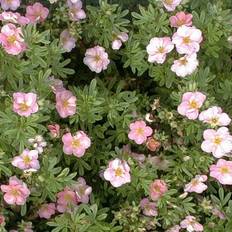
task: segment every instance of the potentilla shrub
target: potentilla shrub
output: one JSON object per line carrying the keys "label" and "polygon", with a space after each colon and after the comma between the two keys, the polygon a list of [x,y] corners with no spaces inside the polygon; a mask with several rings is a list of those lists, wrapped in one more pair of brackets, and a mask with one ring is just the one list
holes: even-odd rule
{"label": "potentilla shrub", "polygon": [[0,174],[0,231],[23,232],[39,231],[68,232],[117,232],[165,232],[232,232],[232,134],[231,130],[232,104],[232,52],[232,0],[153,0],[147,1],[125,0],[111,1],[51,0],[38,1],[0,0],[1,7],[0,18]]}

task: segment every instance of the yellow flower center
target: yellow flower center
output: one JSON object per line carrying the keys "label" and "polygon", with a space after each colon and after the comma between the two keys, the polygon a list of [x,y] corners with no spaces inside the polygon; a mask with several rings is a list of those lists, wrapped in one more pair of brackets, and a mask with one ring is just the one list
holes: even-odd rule
{"label": "yellow flower center", "polygon": [[19,105],[19,109],[22,111],[26,111],[30,108],[29,107],[26,103],[20,103]]}
{"label": "yellow flower center", "polygon": [[95,56],[95,61],[98,62],[101,60],[101,57],[98,55]]}
{"label": "yellow flower center", "polygon": [[75,138],[72,142],[72,146],[76,148],[78,148],[80,145],[80,140],[76,139]]}
{"label": "yellow flower center", "polygon": [[122,169],[118,167],[115,171],[115,175],[119,177],[122,176],[123,172],[123,170]]}
{"label": "yellow flower center", "polygon": [[217,117],[215,117],[210,120],[210,124],[215,125],[217,125],[219,120],[219,118]]}
{"label": "yellow flower center", "polygon": [[137,136],[138,135],[143,135],[144,133],[144,129],[143,128],[140,128],[136,129]]}
{"label": "yellow flower center", "polygon": [[191,41],[189,36],[183,38],[183,43],[185,44],[189,44],[190,42]]}
{"label": "yellow flower center", "polygon": [[222,140],[218,135],[216,138],[215,136],[214,142],[216,145],[220,145],[222,141]]}
{"label": "yellow flower center", "polygon": [[220,169],[221,174],[226,174],[230,172],[229,168],[226,166],[222,167]]}
{"label": "yellow flower center", "polygon": [[24,155],[23,160],[26,165],[30,164],[31,160],[29,156],[25,156]]}
{"label": "yellow flower center", "polygon": [[13,196],[15,197],[19,196],[19,191],[17,189],[13,189],[10,191]]}
{"label": "yellow flower center", "polygon": [[12,36],[8,36],[7,39],[8,43],[13,44],[17,39],[15,35],[10,35]]}
{"label": "yellow flower center", "polygon": [[64,196],[65,201],[70,202],[72,201],[72,196],[68,193],[67,192]]}
{"label": "yellow flower center", "polygon": [[186,58],[183,58],[179,59],[180,66],[181,65],[186,65],[188,62]]}
{"label": "yellow flower center", "polygon": [[191,182],[192,185],[194,186],[198,185],[199,182],[197,181],[199,180],[193,179]]}
{"label": "yellow flower center", "polygon": [[168,5],[169,5],[173,4],[173,0],[165,0],[164,2]]}
{"label": "yellow flower center", "polygon": [[198,109],[199,107],[196,101],[194,100],[192,100],[192,102],[191,100],[189,104],[190,108],[194,109]]}
{"label": "yellow flower center", "polygon": [[158,50],[159,53],[164,53],[165,51],[164,47],[159,47]]}

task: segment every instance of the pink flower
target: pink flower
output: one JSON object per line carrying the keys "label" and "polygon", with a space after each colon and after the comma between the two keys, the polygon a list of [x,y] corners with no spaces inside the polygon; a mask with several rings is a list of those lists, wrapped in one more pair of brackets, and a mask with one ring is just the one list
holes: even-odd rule
{"label": "pink flower", "polygon": [[0,228],[3,224],[4,227],[5,221],[5,217],[2,215],[0,215]]}
{"label": "pink flower", "polygon": [[209,129],[205,130],[203,134],[204,140],[202,144],[201,145],[201,149],[206,152],[208,153],[212,153],[214,157],[219,158],[220,158],[229,153],[232,151],[232,137],[229,132],[228,128],[224,127],[222,127],[217,130]]}
{"label": "pink flower", "polygon": [[72,21],[79,21],[86,18],[86,14],[84,10],[82,8],[82,2],[80,1],[75,1],[75,2],[68,0],[69,12],[69,16]]}
{"label": "pink flower", "polygon": [[228,185],[232,185],[232,161],[227,161],[223,159],[219,159],[216,165],[211,165],[210,168],[210,176],[213,177],[218,180],[221,184]]}
{"label": "pink flower", "polygon": [[174,46],[169,37],[157,38],[159,37],[155,37],[150,40],[149,44],[146,48],[148,55],[148,60],[150,63],[154,63],[155,62],[161,64],[165,61],[167,53],[171,52],[173,50]]}
{"label": "pink flower", "polygon": [[150,184],[149,190],[149,194],[152,200],[155,201],[156,201],[162,197],[168,190],[167,184],[162,180],[158,179],[156,180]]}
{"label": "pink flower", "polygon": [[192,14],[185,14],[185,12],[178,12],[175,16],[171,16],[170,19],[170,23],[172,27],[177,27],[177,28],[184,25],[187,26],[192,26]]}
{"label": "pink flower", "polygon": [[148,126],[145,125],[147,124],[143,121],[141,120],[139,121],[135,121],[135,122],[130,124],[130,131],[128,135],[128,136],[130,140],[134,140],[137,144],[141,144],[147,141],[147,137],[151,136],[151,135],[153,132],[152,128]]}
{"label": "pink flower", "polygon": [[62,140],[64,144],[63,146],[63,150],[65,154],[70,155],[72,154],[78,157],[82,157],[85,153],[87,148],[88,149],[90,147],[91,143],[91,141],[87,135],[82,131],[78,131],[73,137],[70,132],[63,135]]}
{"label": "pink flower", "polygon": [[1,6],[3,10],[9,10],[9,9],[13,11],[15,11],[20,5],[20,0],[1,0]]}
{"label": "pink flower", "polygon": [[33,93],[29,93],[17,92],[13,94],[13,101],[14,99],[13,106],[13,111],[20,115],[20,116],[24,116],[27,117],[34,113],[36,113],[38,110],[37,97],[37,95]]}
{"label": "pink flower", "polygon": [[74,48],[75,48],[76,44],[76,39],[72,36],[71,35],[69,31],[67,30],[69,29],[66,29],[61,33],[60,38],[61,44],[66,51],[69,52]]}
{"label": "pink flower", "polygon": [[34,137],[36,138],[29,138],[28,141],[35,149],[36,150],[37,150],[39,154],[41,154],[46,146],[47,146],[47,143],[41,135],[37,135],[37,136]]}
{"label": "pink flower", "polygon": [[109,162],[108,167],[104,172],[104,176],[105,180],[110,181],[111,185],[115,187],[119,187],[123,185],[124,184],[129,183],[131,182],[130,169],[126,161],[125,161],[117,158]]}
{"label": "pink flower", "polygon": [[57,199],[58,197],[57,204],[57,208],[58,212],[62,213],[68,211],[68,212],[71,211],[72,207],[76,206],[78,203],[76,195],[76,193],[72,190],[66,187],[65,189],[57,194]]}
{"label": "pink flower", "polygon": [[223,220],[225,219],[225,215],[224,212],[223,212],[216,208],[213,208],[212,210],[212,214]]}
{"label": "pink flower", "polygon": [[194,179],[192,179],[190,183],[186,184],[184,190],[186,192],[192,192],[201,193],[207,189],[207,185],[206,185],[202,182],[205,182],[207,180],[207,176],[205,175],[196,175]]}
{"label": "pink flower", "polygon": [[21,28],[17,28],[14,24],[8,23],[1,28],[0,38],[0,42],[4,49],[7,53],[13,55],[17,55],[24,51],[26,48],[22,34]]}
{"label": "pink flower", "polygon": [[54,138],[58,138],[60,135],[60,128],[59,124],[50,124],[52,125],[48,125],[48,128],[52,137]]}
{"label": "pink flower", "polygon": [[179,225],[176,225],[166,231],[167,232],[179,232],[181,228]]}
{"label": "pink flower", "polygon": [[14,157],[12,161],[12,165],[19,168],[19,169],[24,170],[29,170],[31,169],[37,171],[40,167],[40,165],[38,159],[38,151],[36,150],[31,150],[25,149],[22,154],[19,156]]}
{"label": "pink flower", "polygon": [[199,223],[197,222],[195,217],[193,216],[185,216],[187,217],[183,220],[182,220],[180,224],[181,228],[183,228],[187,230],[189,232],[195,232],[193,231],[199,232],[203,231],[203,226]]}
{"label": "pink flower", "polygon": [[140,206],[143,211],[143,214],[146,216],[157,216],[158,214],[156,206],[156,203],[152,202],[150,202],[148,198],[143,198],[140,202]]}
{"label": "pink flower", "polygon": [[42,218],[50,219],[52,215],[56,214],[55,213],[56,207],[54,203],[50,203],[48,204],[43,204],[38,211],[39,217]]}
{"label": "pink flower", "polygon": [[163,4],[167,11],[174,11],[179,4],[180,4],[182,0],[162,0]]}
{"label": "pink flower", "polygon": [[69,116],[71,116],[75,114],[76,112],[76,98],[72,93],[72,92],[67,90],[64,90],[56,92],[56,108],[60,116],[60,117],[65,118]]}
{"label": "pink flower", "polygon": [[72,186],[72,190],[74,190],[76,194],[77,200],[79,202],[86,203],[86,205],[89,201],[89,196],[92,192],[92,187],[88,186],[86,183],[85,179],[81,177],[79,177],[77,181],[77,183]]}
{"label": "pink flower", "polygon": [[62,92],[60,91],[66,90],[63,85],[63,81],[59,79],[56,79],[52,76],[48,78],[49,84],[52,89],[53,93],[56,94],[58,92]]}
{"label": "pink flower", "polygon": [[116,37],[113,41],[112,44],[112,49],[115,50],[119,50],[121,47],[123,42],[126,42],[128,39],[128,34],[124,32],[123,32],[118,35]]}
{"label": "pink flower", "polygon": [[9,12],[5,12],[5,11],[0,14],[0,20],[4,22],[13,23],[21,25],[25,25],[29,23],[30,21],[26,17],[22,16],[18,13],[14,13],[10,11]]}
{"label": "pink flower", "polygon": [[193,120],[197,118],[199,113],[199,110],[203,104],[206,99],[206,96],[200,92],[187,92],[183,94],[181,103],[178,107],[178,113],[182,115],[187,117],[189,119]]}
{"label": "pink flower", "polygon": [[30,191],[27,187],[27,185],[20,180],[15,176],[9,178],[9,185],[1,185],[1,191],[5,193],[4,195],[4,199],[8,204],[17,205],[24,205],[28,196],[30,195]]}
{"label": "pink flower", "polygon": [[206,110],[201,112],[199,116],[199,120],[209,124],[214,127],[217,126],[226,126],[230,124],[231,120],[227,114],[222,112],[222,109],[220,107],[214,106]]}
{"label": "pink flower", "polygon": [[26,11],[26,16],[30,21],[32,23],[42,22],[46,20],[45,19],[48,17],[49,11],[49,10],[40,3],[38,2],[34,3],[33,5],[27,6]]}
{"label": "pink flower", "polygon": [[171,65],[171,70],[176,73],[177,76],[182,77],[186,77],[187,75],[191,75],[197,68],[199,64],[198,60],[197,59],[197,55],[195,52],[194,54],[188,55],[186,55],[177,60],[174,60],[174,62],[172,66]]}
{"label": "pink flower", "polygon": [[83,59],[84,64],[88,66],[90,70],[94,72],[99,73],[104,70],[106,70],[108,65],[109,65],[110,61],[108,58],[108,54],[106,53],[104,48],[99,46],[95,46],[95,47],[87,49],[86,51],[84,61]]}
{"label": "pink flower", "polygon": [[177,29],[177,31],[173,36],[172,41],[176,46],[177,52],[180,54],[187,54],[189,55],[198,52],[200,48],[200,44],[203,38],[202,37],[202,32],[198,29],[194,27],[188,27],[184,25]]}

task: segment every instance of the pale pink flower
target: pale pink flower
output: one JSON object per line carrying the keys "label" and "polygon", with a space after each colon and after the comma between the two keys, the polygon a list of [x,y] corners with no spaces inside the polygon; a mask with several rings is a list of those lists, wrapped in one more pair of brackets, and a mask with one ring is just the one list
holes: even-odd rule
{"label": "pale pink flower", "polygon": [[85,154],[87,148],[88,149],[90,147],[91,143],[91,141],[89,137],[82,131],[78,131],[73,137],[71,133],[68,133],[64,134],[62,138],[63,144],[63,150],[65,154],[69,155],[73,154],[74,156],[81,157]]}
{"label": "pale pink flower", "polygon": [[210,176],[213,177],[218,180],[221,184],[228,185],[232,185],[232,161],[227,161],[223,159],[219,159],[216,165],[211,165],[210,168]]}
{"label": "pale pink flower", "polygon": [[29,93],[17,92],[13,94],[13,101],[14,99],[13,106],[13,111],[20,115],[20,116],[24,116],[27,117],[34,113],[36,113],[38,110],[37,97],[37,95],[33,93]]}
{"label": "pale pink flower", "polygon": [[60,92],[67,89],[64,88],[63,82],[62,80],[54,78],[53,76],[52,76],[48,78],[49,84],[52,89],[53,93],[56,94],[58,92]]}
{"label": "pale pink flower", "polygon": [[157,203],[149,201],[149,199],[147,198],[143,198],[140,202],[140,206],[143,211],[143,214],[146,216],[157,216],[158,214],[156,204]]}
{"label": "pale pink flower", "polygon": [[88,66],[90,70],[94,72],[99,73],[104,70],[106,70],[110,62],[110,61],[108,58],[108,54],[106,53],[104,48],[99,46],[95,46],[95,47],[87,49],[85,54],[84,61],[83,59],[84,64]]}
{"label": "pale pink flower", "polygon": [[206,110],[201,112],[199,116],[199,120],[209,124],[214,127],[217,126],[226,126],[230,124],[231,120],[228,115],[228,114],[222,112],[222,111],[221,107],[214,106]]}
{"label": "pale pink flower", "polygon": [[111,185],[115,187],[119,187],[127,183],[131,183],[130,168],[126,161],[125,161],[117,158],[109,162],[108,167],[104,172],[104,176],[105,180],[110,181]]}
{"label": "pale pink flower", "polygon": [[13,23],[21,25],[25,25],[29,23],[30,21],[26,17],[22,16],[18,13],[14,13],[10,11],[8,12],[5,11],[0,14],[0,20],[4,22]]}
{"label": "pale pink flower", "polygon": [[64,91],[60,91],[56,92],[56,107],[58,114],[59,112],[60,117],[65,118],[69,116],[71,116],[75,114],[76,112],[76,97],[71,93],[73,92],[66,90],[62,90]]}
{"label": "pale pink flower", "polygon": [[162,180],[158,179],[156,180],[150,184],[149,188],[149,192],[150,198],[154,201],[156,201],[162,197],[168,190],[167,184]]}
{"label": "pale pink flower", "polygon": [[193,216],[189,216],[191,215],[187,216],[186,217],[184,220],[182,220],[180,224],[181,228],[183,228],[187,230],[189,232],[199,232],[203,231],[203,226],[199,223],[197,222],[195,217]]}
{"label": "pale pink flower", "polygon": [[0,42],[4,49],[7,53],[13,55],[17,55],[24,51],[26,48],[22,34],[21,28],[17,28],[14,24],[8,23],[1,28],[0,38]]}
{"label": "pale pink flower", "polygon": [[200,92],[187,92],[183,94],[181,103],[178,107],[178,113],[182,115],[187,117],[189,119],[193,120],[197,118],[199,114],[199,110],[203,104],[206,99],[206,96]]}
{"label": "pale pink flower", "polygon": [[45,20],[48,16],[49,12],[49,10],[40,3],[38,2],[37,2],[32,5],[26,7],[26,15],[25,15],[30,21],[32,23],[44,22]]}
{"label": "pale pink flower", "polygon": [[31,150],[25,149],[22,153],[22,154],[13,158],[12,163],[13,166],[17,167],[22,170],[29,170],[31,169],[37,171],[40,167],[40,165],[38,159],[38,151],[36,150]]}
{"label": "pale pink flower", "polygon": [[136,141],[134,142],[138,144],[142,144],[147,141],[147,137],[151,136],[153,132],[152,128],[148,126],[145,125],[147,124],[143,121],[142,120],[138,121],[134,121],[136,122],[130,124],[129,127],[130,127],[130,131],[128,135],[129,139]]}
{"label": "pale pink flower", "polygon": [[34,149],[38,151],[39,154],[41,154],[46,146],[47,146],[47,143],[41,135],[37,135],[37,136],[34,137],[36,138],[32,138],[28,139],[28,142],[33,145]]}
{"label": "pale pink flower", "polygon": [[202,144],[201,145],[201,149],[206,152],[208,153],[212,153],[214,157],[219,158],[220,158],[226,155],[232,151],[232,137],[229,132],[228,128],[224,127],[222,127],[217,130],[211,129],[209,129],[205,130],[203,134],[204,140]]}
{"label": "pale pink flower", "polygon": [[181,228],[179,225],[177,225],[173,226],[173,227],[168,229],[166,232],[179,232]]}
{"label": "pale pink flower", "polygon": [[162,2],[167,11],[170,11],[168,12],[173,11],[174,11],[179,4],[180,4],[182,0],[162,0]]}
{"label": "pale pink flower", "polygon": [[74,190],[76,194],[77,200],[79,202],[86,203],[86,205],[89,201],[89,196],[92,192],[92,187],[88,186],[86,183],[85,179],[81,177],[79,177],[77,181],[77,183],[76,183],[72,186],[72,190]]}
{"label": "pale pink flower", "polygon": [[44,218],[48,219],[52,218],[50,217],[55,214],[56,207],[54,203],[51,203],[47,204],[43,204],[38,211],[38,214],[40,218]]}
{"label": "pale pink flower", "polygon": [[203,192],[207,189],[207,185],[202,182],[208,181],[207,180],[207,176],[205,175],[196,175],[195,178],[192,179],[190,183],[186,184],[184,190],[186,192],[192,192],[201,193]]}
{"label": "pale pink flower", "polygon": [[70,52],[74,47],[75,49],[76,43],[76,39],[72,36],[68,30],[69,29],[65,29],[64,32],[63,30],[60,36],[60,40],[62,47],[66,50],[64,51]]}
{"label": "pale pink flower", "polygon": [[171,16],[170,19],[170,23],[172,27],[177,27],[177,28],[184,25],[187,26],[192,26],[192,16],[193,18],[192,14],[187,14],[184,12],[178,12],[175,16]]}
{"label": "pale pink flower", "polygon": [[2,215],[0,215],[0,228],[3,224],[4,227],[5,221],[5,217]]}
{"label": "pale pink flower", "polygon": [[78,203],[76,195],[76,193],[72,190],[66,187],[65,189],[57,194],[57,208],[58,212],[62,213],[67,211],[70,212],[72,208],[72,207],[76,206]]}
{"label": "pale pink flower", "polygon": [[60,128],[59,124],[51,124],[47,126],[49,127],[48,128],[52,137],[54,138],[58,138],[60,135]]}
{"label": "pale pink flower", "polygon": [[20,5],[20,0],[2,0],[0,1],[1,3],[1,8],[4,10],[10,10],[15,11]]}
{"label": "pale pink flower", "polygon": [[84,10],[82,8],[82,2],[80,1],[72,2],[74,1],[68,0],[69,14],[70,19],[73,21],[78,21],[82,20],[86,18],[86,14]]}
{"label": "pale pink flower", "polygon": [[4,195],[4,199],[6,202],[6,203],[14,205],[24,205],[26,201],[26,200],[30,194],[30,190],[28,189],[26,184],[20,180],[15,176],[9,178],[9,185],[1,185],[1,191],[5,193]]}
{"label": "pale pink flower", "polygon": [[194,27],[188,27],[184,25],[177,29],[177,31],[173,36],[172,41],[175,45],[178,53],[181,54],[187,54],[189,55],[198,52],[200,48],[200,44],[203,39],[202,34],[202,32],[198,29]]}
{"label": "pale pink flower", "polygon": [[223,212],[220,210],[216,208],[213,208],[212,210],[212,214],[223,220],[226,218],[224,212]]}
{"label": "pale pink flower", "polygon": [[122,44],[123,43],[127,41],[128,39],[128,34],[124,32],[120,33],[118,36],[117,34],[115,38],[112,42],[112,49],[115,50],[119,50],[121,48]]}
{"label": "pale pink flower", "polygon": [[177,76],[182,77],[186,77],[187,75],[191,75],[197,68],[199,64],[199,61],[197,59],[197,54],[193,53],[195,54],[187,55],[185,55],[185,56],[178,59],[179,60],[174,60],[174,62],[172,66],[171,67],[171,71],[175,72]]}
{"label": "pale pink flower", "polygon": [[146,49],[149,56],[148,55],[148,60],[150,63],[154,63],[155,62],[159,64],[163,64],[166,59],[166,55],[173,50],[174,46],[170,38],[169,37],[157,38],[159,37],[155,37],[151,39]]}

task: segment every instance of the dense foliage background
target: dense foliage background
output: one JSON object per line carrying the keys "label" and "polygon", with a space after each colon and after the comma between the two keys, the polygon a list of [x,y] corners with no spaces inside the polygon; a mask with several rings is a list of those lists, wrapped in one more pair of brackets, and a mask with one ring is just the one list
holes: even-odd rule
{"label": "dense foliage background", "polygon": [[[228,115],[232,117],[232,74],[231,43],[228,39],[232,34],[232,2],[228,0],[183,0],[174,12],[167,12],[160,0],[140,1],[135,0],[95,1],[83,1],[83,8],[86,13],[86,19],[77,21],[69,20],[67,1],[59,0],[52,4],[48,1],[40,1],[49,11],[48,19],[41,23],[22,26],[23,37],[27,46],[25,51],[16,56],[9,54],[1,47],[0,54],[0,184],[8,184],[10,176],[16,176],[26,183],[31,192],[25,204],[21,206],[8,204],[3,200],[4,192],[0,191],[0,214],[4,216],[5,222],[0,225],[0,231],[9,231],[13,229],[25,232],[31,221],[33,231],[69,231],[85,232],[119,231],[128,232],[155,231],[165,231],[178,224],[188,215],[193,215],[204,227],[204,232],[232,232],[232,213],[231,186],[222,184],[208,175],[207,190],[200,194],[190,193],[186,196],[181,196],[184,192],[184,186],[199,174],[209,175],[209,166],[217,162],[214,156],[201,150],[203,130],[211,127],[197,120],[190,120],[178,114],[177,109],[185,92],[199,91],[208,96],[201,110],[205,110],[211,106],[220,106]],[[172,62],[179,57],[177,51],[171,51],[163,65],[149,63],[146,48],[151,38],[156,37],[172,36],[177,29],[170,27],[169,18],[181,10],[193,14],[193,25],[202,31],[203,39],[198,55],[199,65],[196,71],[191,75],[181,78],[171,71]],[[38,217],[38,211],[42,204],[56,202],[58,193],[66,187],[74,184],[78,177],[84,177],[88,185],[92,187],[89,203],[76,206],[70,211],[62,213],[57,212],[49,220]],[[28,139],[34,138],[40,134],[47,144],[39,158],[40,168],[37,172],[25,172],[13,166],[11,162],[14,157],[22,153],[25,148],[32,149]],[[62,80],[65,88],[70,90],[76,97],[77,110],[75,114],[62,119],[55,109],[56,99],[51,87],[51,77]],[[137,120],[145,120],[146,113],[150,114],[147,123],[154,131],[153,137],[160,143],[160,147],[151,152],[146,144],[139,145],[132,141],[128,137],[130,123]],[[126,160],[130,167],[131,182],[115,189],[102,175],[109,162],[116,158]],[[68,156],[63,151],[62,135],[70,131],[73,133],[79,130],[84,131],[91,140],[91,146],[82,157]],[[168,190],[157,203],[158,216],[144,216],[140,206],[140,200],[149,195],[149,185],[156,179],[163,179],[168,186]],[[39,111],[29,117],[23,117],[12,111],[14,92],[32,92],[37,94]],[[97,45],[104,47],[109,56],[110,62],[106,70],[98,74],[90,70],[83,62],[86,50]],[[76,46],[70,53],[64,50],[60,41],[60,33],[67,28],[76,40]],[[112,50],[113,33],[127,32],[129,37],[120,50]],[[51,124],[60,124],[60,135],[53,137],[47,128]],[[36,1],[22,1],[17,11],[24,15],[27,5],[31,5]],[[145,155],[143,162],[138,161],[131,152]],[[213,209],[220,211],[224,218],[218,218]],[[226,159],[231,161],[230,154]]]}

